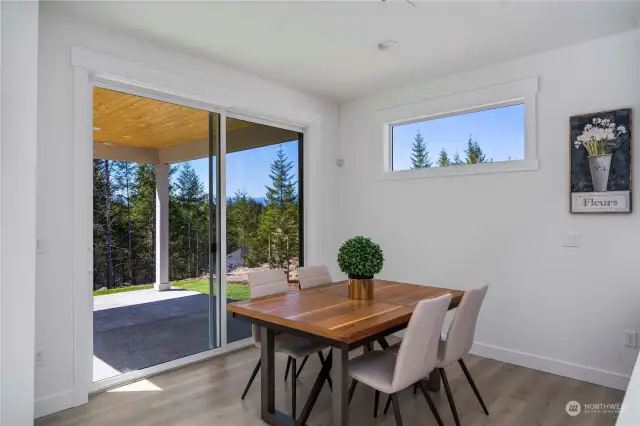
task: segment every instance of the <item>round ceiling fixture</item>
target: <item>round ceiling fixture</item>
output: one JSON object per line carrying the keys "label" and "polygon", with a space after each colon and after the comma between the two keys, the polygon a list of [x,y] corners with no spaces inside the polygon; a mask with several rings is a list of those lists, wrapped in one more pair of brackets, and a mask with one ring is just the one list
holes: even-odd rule
{"label": "round ceiling fixture", "polygon": [[386,51],[399,45],[398,41],[392,40],[387,40],[379,42],[377,46],[380,51]]}

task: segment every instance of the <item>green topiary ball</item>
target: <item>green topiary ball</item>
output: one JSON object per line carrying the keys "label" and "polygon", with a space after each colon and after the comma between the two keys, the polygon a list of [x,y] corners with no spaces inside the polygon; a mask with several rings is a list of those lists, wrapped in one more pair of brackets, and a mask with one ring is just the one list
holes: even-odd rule
{"label": "green topiary ball", "polygon": [[375,243],[370,239],[362,236],[356,236],[344,242],[339,250],[337,259],[339,267],[344,273],[348,274],[349,278],[360,279],[372,278],[382,270],[384,259],[383,253],[379,245]]}

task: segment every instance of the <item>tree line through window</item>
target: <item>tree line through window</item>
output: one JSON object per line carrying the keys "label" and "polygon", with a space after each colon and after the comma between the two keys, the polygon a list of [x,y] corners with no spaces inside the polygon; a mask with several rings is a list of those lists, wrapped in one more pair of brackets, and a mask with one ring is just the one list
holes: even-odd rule
{"label": "tree line through window", "polygon": [[520,160],[524,158],[524,104],[513,105],[442,117],[392,126],[391,130],[392,152],[392,170],[402,170],[432,168],[489,163],[500,161]]}
{"label": "tree line through window", "polygon": [[[154,165],[111,160],[95,159],[93,165],[93,222],[94,290],[152,284],[155,280],[155,202],[156,182]],[[250,196],[241,188],[227,198],[227,253],[239,252],[241,256],[240,266],[251,268],[264,266],[286,269],[291,280],[296,278],[294,269],[298,262],[299,246],[299,211],[298,184],[293,173],[298,161],[290,161],[281,145],[271,164],[264,197],[256,198]],[[209,220],[208,195],[203,181],[188,161],[170,166],[169,203],[169,277],[171,281],[202,277],[209,274]],[[214,213],[216,200],[214,196],[212,208]]]}
{"label": "tree line through window", "polygon": [[[462,159],[457,151],[452,158],[444,147],[441,149],[435,161],[435,167],[442,167],[467,164],[475,164],[493,162],[493,158],[488,158],[476,140],[475,141],[470,133],[467,143],[467,148],[463,149],[464,159]],[[432,167],[434,165],[429,156],[430,155],[422,134],[418,131],[414,138],[414,142],[412,146],[411,161],[411,168],[415,169]]]}

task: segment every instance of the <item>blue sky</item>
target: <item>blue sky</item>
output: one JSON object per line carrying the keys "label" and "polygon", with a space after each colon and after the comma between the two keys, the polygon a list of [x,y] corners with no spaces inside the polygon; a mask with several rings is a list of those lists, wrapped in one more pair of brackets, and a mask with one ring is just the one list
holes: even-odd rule
{"label": "blue sky", "polygon": [[[420,130],[427,145],[430,160],[435,164],[438,154],[442,148],[446,149],[451,159],[457,151],[463,159],[469,133],[478,142],[488,157],[496,161],[504,161],[510,157],[514,160],[524,158],[524,105],[516,105],[471,113],[398,126],[393,127],[393,170],[410,169],[411,150],[416,132]],[[244,189],[253,198],[265,197],[266,191],[265,186],[271,183],[269,176],[270,166],[275,159],[278,148],[282,146],[288,158],[294,165],[292,173],[297,181],[298,153],[298,141],[293,141],[279,144],[227,154],[227,195],[231,196],[238,190]],[[203,158],[190,162],[203,183],[208,192],[208,158]]]}
{"label": "blue sky", "polygon": [[402,170],[409,169],[411,164],[410,158],[415,135],[419,129],[422,134],[429,153],[429,158],[435,167],[440,150],[444,148],[448,153],[451,160],[457,151],[463,160],[469,134],[477,141],[487,156],[495,161],[507,161],[510,155],[511,160],[524,159],[524,105],[515,105],[471,113],[403,125],[393,126],[393,170]]}
{"label": "blue sky", "polygon": [[[244,189],[251,197],[256,198],[264,197],[266,193],[265,186],[271,183],[269,176],[271,163],[277,158],[277,151],[281,145],[289,160],[294,166],[291,172],[297,182],[298,168],[298,140],[227,154],[226,164],[227,172],[227,196],[231,196],[238,190]],[[205,191],[208,191],[208,158],[189,161],[204,184]],[[214,174],[215,172],[215,161],[214,163]],[[177,178],[177,173],[173,178]]]}

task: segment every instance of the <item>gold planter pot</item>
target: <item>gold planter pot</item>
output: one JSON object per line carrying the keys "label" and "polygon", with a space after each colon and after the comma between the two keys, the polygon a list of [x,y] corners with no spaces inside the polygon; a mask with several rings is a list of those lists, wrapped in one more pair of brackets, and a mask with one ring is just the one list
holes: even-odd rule
{"label": "gold planter pot", "polygon": [[349,278],[349,289],[348,294],[350,299],[357,300],[372,300],[374,297],[374,279],[359,279]]}

